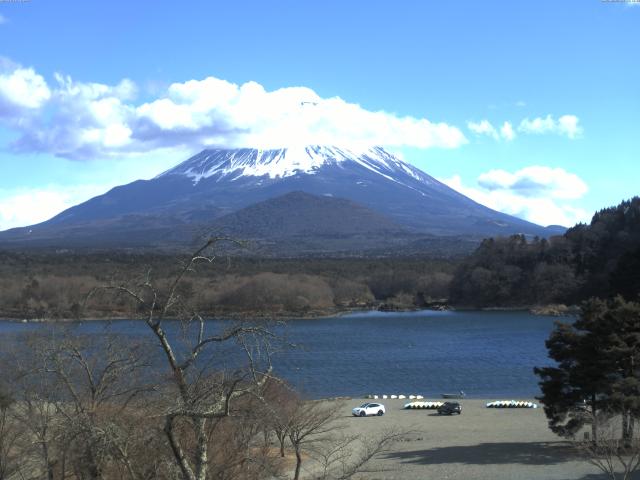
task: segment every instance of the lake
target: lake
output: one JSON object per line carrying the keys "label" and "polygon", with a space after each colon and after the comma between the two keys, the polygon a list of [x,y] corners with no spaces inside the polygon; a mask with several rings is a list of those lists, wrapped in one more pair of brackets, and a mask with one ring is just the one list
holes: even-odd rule
{"label": "lake", "polygon": [[[442,393],[463,390],[471,398],[529,398],[540,394],[533,368],[550,364],[544,343],[557,317],[535,316],[525,312],[421,311],[405,313],[366,312],[330,318],[291,321],[276,330],[299,347],[276,354],[273,360],[275,373],[287,379],[312,398],[374,394],[421,394],[427,397],[438,396]],[[146,334],[146,324],[133,320],[77,322],[72,328],[81,334],[102,334],[108,324],[112,331],[125,334],[132,338]],[[0,332],[4,336],[37,330],[51,329],[50,324],[22,323],[0,321]],[[220,325],[220,321],[211,321],[211,326]]]}

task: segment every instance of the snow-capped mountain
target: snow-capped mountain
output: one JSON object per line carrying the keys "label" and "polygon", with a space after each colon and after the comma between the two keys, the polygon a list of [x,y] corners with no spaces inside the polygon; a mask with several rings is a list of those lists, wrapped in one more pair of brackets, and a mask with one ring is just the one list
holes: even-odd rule
{"label": "snow-capped mountain", "polygon": [[399,182],[395,177],[408,175],[413,178],[428,185],[432,179],[421,171],[392,155],[379,146],[361,150],[346,149],[334,146],[307,146],[267,150],[248,149],[228,150],[206,150],[162,174],[157,178],[169,175],[183,175],[193,179],[195,185],[201,180],[210,178],[235,180],[244,177],[279,179],[302,174],[314,175],[324,168],[334,166],[348,166],[354,164],[378,174],[391,181]]}
{"label": "snow-capped mountain", "polygon": [[[0,233],[0,241],[28,242],[43,245],[64,244],[92,245],[97,242],[112,245],[149,245],[185,243],[192,240],[194,232],[209,228],[229,230],[236,236],[247,238],[281,238],[285,231],[295,235],[319,236],[324,229],[331,235],[354,236],[354,229],[338,229],[334,210],[344,210],[346,218],[359,218],[358,229],[379,237],[384,244],[384,235],[393,236],[393,244],[397,246],[399,237],[415,239],[421,235],[481,237],[521,233],[544,236],[560,233],[484,207],[443,184],[427,174],[381,148],[351,149],[334,146],[307,146],[269,150],[247,149],[213,149],[205,150],[152,179],[124,185],[67,210],[40,225]],[[270,217],[277,218],[280,226],[272,230],[268,228]],[[302,220],[302,212],[315,226],[311,231]],[[282,226],[282,218],[298,223],[298,227]],[[305,192],[303,196],[286,196],[293,192]],[[291,199],[299,199],[299,211],[295,213],[296,201]],[[268,216],[257,223],[256,215]],[[376,224],[385,223],[385,229],[377,228]],[[285,201],[271,201],[286,195]]]}

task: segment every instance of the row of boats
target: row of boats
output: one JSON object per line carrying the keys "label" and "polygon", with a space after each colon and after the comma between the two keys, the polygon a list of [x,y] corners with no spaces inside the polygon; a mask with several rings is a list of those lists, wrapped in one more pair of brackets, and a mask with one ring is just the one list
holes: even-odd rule
{"label": "row of boats", "polygon": [[[504,401],[494,401],[486,404],[486,408],[538,408],[538,405],[533,402],[525,401],[508,400]],[[404,409],[438,409],[445,403],[441,401],[413,401],[415,402],[410,402],[404,405]]]}
{"label": "row of boats", "polygon": [[412,395],[396,394],[390,395],[384,394],[382,395],[372,394],[370,395],[366,395],[365,398],[370,399],[409,399],[414,400],[412,399],[420,400],[424,398],[422,395],[418,395],[410,394]]}
{"label": "row of boats", "polygon": [[533,402],[525,401],[507,400],[505,401],[496,401],[487,403],[486,406],[488,408],[538,408],[538,405]]}
{"label": "row of boats", "polygon": [[437,409],[444,405],[444,402],[438,401],[426,401],[422,402],[411,402],[404,405],[404,409]]}
{"label": "row of boats", "polygon": [[[422,401],[424,397],[421,395],[401,395],[367,395],[366,398],[373,399],[404,399],[415,400],[404,405],[404,409],[438,409],[445,403],[441,401]],[[529,401],[507,400],[500,400],[487,403],[485,407],[490,408],[538,408],[537,404]],[[467,395],[462,391],[455,394],[442,394],[443,399],[464,399]]]}

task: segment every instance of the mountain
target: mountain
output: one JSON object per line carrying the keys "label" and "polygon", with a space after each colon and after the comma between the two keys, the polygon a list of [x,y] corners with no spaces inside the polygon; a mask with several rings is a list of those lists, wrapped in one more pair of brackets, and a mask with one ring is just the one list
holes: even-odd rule
{"label": "mountain", "polygon": [[[229,230],[241,237],[248,236],[255,238],[319,237],[325,235],[356,237],[375,232],[374,238],[401,237],[412,243],[422,237],[447,236],[473,238],[519,233],[544,237],[564,232],[561,227],[545,228],[482,206],[379,147],[355,150],[332,146],[308,146],[268,150],[246,149],[225,149],[205,150],[153,179],[134,181],[68,209],[42,224],[0,232],[0,245],[12,246],[99,247],[149,247],[186,245],[205,229]],[[397,245],[400,239],[394,238],[392,244]]]}
{"label": "mountain", "polygon": [[363,252],[376,250],[380,253],[404,245],[410,235],[406,230],[392,220],[350,200],[325,196],[319,196],[297,191],[257,203],[221,217],[212,223],[210,229],[220,235],[246,240],[248,245],[247,249],[253,253],[267,254],[275,248],[290,255],[337,252]]}
{"label": "mountain", "polygon": [[212,229],[233,236],[247,236],[254,238],[280,239],[299,236],[314,236],[323,237],[361,235],[381,235],[403,233],[403,228],[393,221],[365,207],[345,199],[317,196],[298,191],[251,205],[236,212],[227,215],[213,222]]}

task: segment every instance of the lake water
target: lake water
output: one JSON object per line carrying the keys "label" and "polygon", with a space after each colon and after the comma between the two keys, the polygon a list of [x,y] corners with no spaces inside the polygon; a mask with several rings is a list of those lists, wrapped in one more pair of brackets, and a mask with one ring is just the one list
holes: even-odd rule
{"label": "lake water", "polygon": [[[407,313],[386,313],[374,312],[354,314],[333,318],[291,321],[277,330],[298,347],[276,354],[273,360],[275,372],[288,380],[311,397],[354,396],[365,394],[421,394],[431,398],[442,393],[464,390],[470,398],[529,398],[540,394],[533,368],[550,364],[544,343],[553,327],[554,317],[536,316],[523,312],[443,312],[423,311]],[[107,324],[114,331],[133,337],[145,335],[147,327],[140,321],[94,321],[74,324],[74,331],[85,334],[102,334]],[[28,331],[50,329],[49,325],[0,322],[0,332],[5,336]],[[213,320],[211,325],[221,324]]]}

